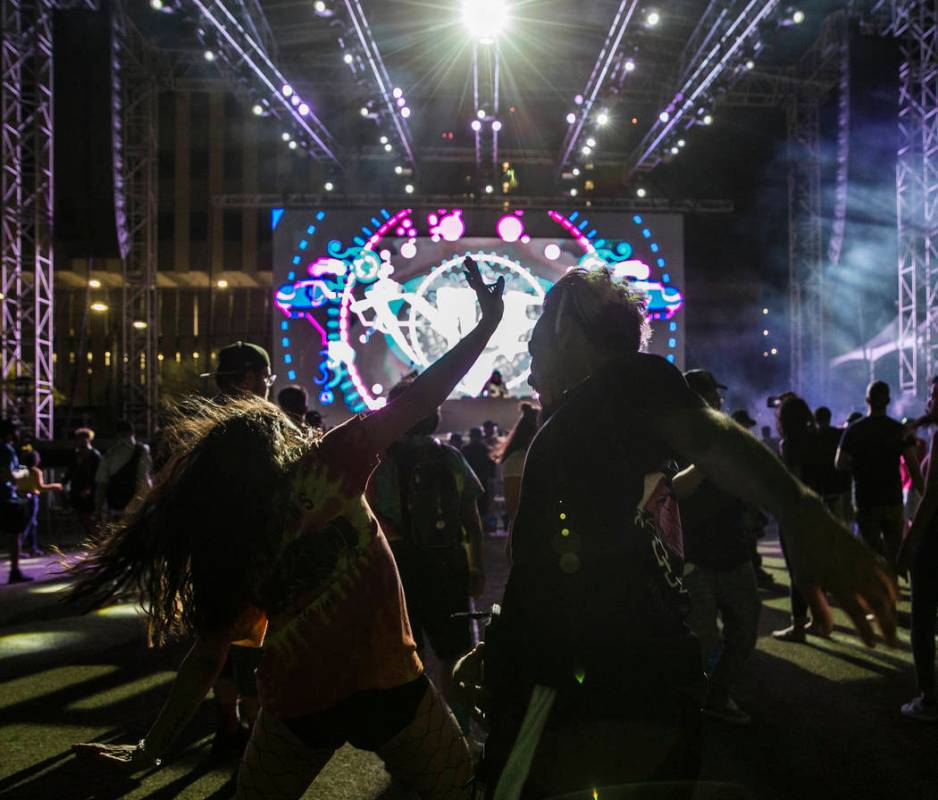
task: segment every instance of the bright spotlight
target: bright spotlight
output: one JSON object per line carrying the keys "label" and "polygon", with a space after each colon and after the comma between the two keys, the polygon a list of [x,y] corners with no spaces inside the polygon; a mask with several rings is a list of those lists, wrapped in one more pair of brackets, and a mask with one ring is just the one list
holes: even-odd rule
{"label": "bright spotlight", "polygon": [[316,13],[321,14],[325,13],[327,8],[326,3],[322,0],[317,0],[314,3],[314,9]]}
{"label": "bright spotlight", "polygon": [[646,22],[649,27],[654,27],[658,25],[661,21],[661,17],[659,13],[655,10],[650,10],[646,15]]}
{"label": "bright spotlight", "polygon": [[282,92],[283,96],[289,98],[293,93],[293,88],[289,85],[282,85]]}
{"label": "bright spotlight", "polygon": [[675,146],[671,147],[670,152],[673,155],[677,155],[680,151],[678,147]]}
{"label": "bright spotlight", "polygon": [[484,190],[486,194],[492,194],[494,191],[494,187],[490,184],[489,184],[485,186]]}
{"label": "bright spotlight", "polygon": [[405,193],[409,194],[413,194],[414,192],[414,187],[412,184],[408,184],[404,186]]}
{"label": "bright spotlight", "polygon": [[368,117],[370,113],[368,107],[364,106],[363,105],[360,109],[360,113],[362,117]]}
{"label": "bright spotlight", "polygon": [[472,130],[476,132],[480,131],[482,127],[482,124],[480,120],[477,119],[472,121],[471,126]]}
{"label": "bright spotlight", "polygon": [[343,57],[344,64],[351,65],[354,61],[354,56],[350,53],[345,53]]}
{"label": "bright spotlight", "polygon": [[578,195],[578,191],[576,188],[572,188],[568,191],[571,197],[575,197]]}
{"label": "bright spotlight", "polygon": [[713,122],[713,116],[709,114],[705,114],[703,118],[703,124],[708,126],[712,124]]}
{"label": "bright spotlight", "polygon": [[292,138],[290,133],[288,132],[283,132],[281,137],[284,142],[289,142],[291,138]]}
{"label": "bright spotlight", "polygon": [[213,62],[215,59],[215,53],[211,50],[206,50],[203,55],[204,59],[208,62]]}
{"label": "bright spotlight", "polygon": [[595,148],[596,146],[596,141],[594,138],[590,137],[586,140],[586,145],[591,148]]}
{"label": "bright spotlight", "polygon": [[659,120],[663,123],[667,123],[670,119],[670,115],[668,111],[663,111],[658,116]]}
{"label": "bright spotlight", "polygon": [[299,103],[298,110],[301,116],[306,116],[310,113],[310,109],[307,103]]}
{"label": "bright spotlight", "polygon": [[409,107],[405,106],[401,109],[401,115],[404,119],[408,119],[411,115],[411,111]]}
{"label": "bright spotlight", "polygon": [[609,122],[609,114],[605,111],[601,111],[597,116],[596,121],[598,126],[602,127],[606,126]]}
{"label": "bright spotlight", "polygon": [[403,173],[403,168],[401,165],[397,165],[394,170],[396,175],[402,175]]}
{"label": "bright spotlight", "polygon": [[252,106],[252,113],[256,116],[262,116],[264,112],[264,109],[262,105],[257,103]]}
{"label": "bright spotlight", "polygon": [[163,9],[163,5],[162,0],[150,0],[150,6],[154,11],[159,11]]}
{"label": "bright spotlight", "polygon": [[324,185],[324,190],[327,192],[332,192],[334,189],[334,184],[330,181],[331,182],[326,182]]}
{"label": "bright spotlight", "polygon": [[566,115],[566,119],[567,123],[571,125],[575,123],[576,121],[576,115],[571,112]]}
{"label": "bright spotlight", "polygon": [[384,145],[388,144],[389,140],[387,136],[381,136],[379,142],[380,140],[380,144]]}
{"label": "bright spotlight", "polygon": [[484,44],[492,43],[508,24],[508,10],[506,0],[462,0],[462,20],[471,37]]}
{"label": "bright spotlight", "polygon": [[646,197],[647,193],[645,189],[641,187],[639,187],[636,191],[636,195],[638,198],[642,198]]}
{"label": "bright spotlight", "polygon": [[496,120],[492,122],[492,130],[495,132],[499,132],[502,128],[502,123],[498,120]]}
{"label": "bright spotlight", "polygon": [[630,58],[626,60],[624,65],[626,72],[633,72],[636,68],[636,62]]}
{"label": "bright spotlight", "polygon": [[755,62],[751,59],[749,59],[745,62],[745,66],[747,70],[753,70],[755,66]]}
{"label": "bright spotlight", "polygon": [[486,113],[484,109],[479,109],[476,114],[477,118],[481,120],[485,119],[486,115]]}
{"label": "bright spotlight", "polygon": [[682,139],[677,140],[677,145],[680,149],[681,148],[685,147],[686,143],[686,140]]}
{"label": "bright spotlight", "polygon": [[589,156],[592,152],[592,148],[588,145],[584,145],[581,149],[581,153],[585,156]]}
{"label": "bright spotlight", "polygon": [[392,152],[393,148],[391,144],[389,143],[388,143],[384,145],[384,150],[389,153]]}
{"label": "bright spotlight", "polygon": [[98,301],[91,304],[90,308],[93,312],[98,313],[103,313],[109,311],[109,307],[106,303]]}
{"label": "bright spotlight", "polygon": [[97,279],[90,279],[88,282],[88,287],[92,289],[100,289],[102,285],[101,281]]}
{"label": "bright spotlight", "polygon": [[392,92],[393,97],[396,99],[402,98],[403,94],[403,90],[399,87],[395,87]]}
{"label": "bright spotlight", "polygon": [[804,11],[799,9],[794,12],[792,16],[792,20],[794,24],[802,24],[805,20],[806,16]]}
{"label": "bright spotlight", "polygon": [[224,279],[219,279],[216,283],[217,288],[223,290],[229,288],[229,282]]}
{"label": "bright spotlight", "polygon": [[296,150],[298,146],[297,142],[295,140],[291,140],[288,145],[289,149],[294,150]]}
{"label": "bright spotlight", "polygon": [[574,167],[571,172],[572,172],[572,175],[576,177],[580,175],[581,173],[580,169],[578,167]]}

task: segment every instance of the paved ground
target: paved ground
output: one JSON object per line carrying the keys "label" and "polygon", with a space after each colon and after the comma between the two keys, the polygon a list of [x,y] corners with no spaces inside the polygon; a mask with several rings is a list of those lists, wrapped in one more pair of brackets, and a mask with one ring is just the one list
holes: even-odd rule
{"label": "paved ground", "polygon": [[[213,714],[207,702],[164,767],[132,779],[77,762],[68,752],[71,742],[86,740],[133,741],[142,736],[161,701],[181,655],[179,646],[158,652],[145,650],[141,621],[131,605],[118,605],[83,617],[58,602],[63,583],[50,559],[26,560],[25,571],[41,579],[30,585],[0,587],[0,797],[104,800],[108,798],[226,798],[231,796],[231,767],[216,766],[206,761]],[[899,717],[898,706],[912,695],[913,685],[907,626],[907,592],[901,605],[905,625],[898,650],[863,648],[841,617],[833,641],[812,640],[806,645],[778,644],[767,634],[786,622],[787,596],[766,593],[758,651],[736,697],[754,716],[753,725],[745,730],[707,723],[704,778],[737,783],[761,800],[813,797],[922,800],[938,798],[938,727],[911,723]],[[306,793],[307,800],[371,800],[394,797],[381,764],[371,755],[345,747]],[[496,598],[505,573],[502,539],[487,542],[491,578],[487,593]],[[766,564],[781,582],[785,577],[776,543],[765,544]]]}

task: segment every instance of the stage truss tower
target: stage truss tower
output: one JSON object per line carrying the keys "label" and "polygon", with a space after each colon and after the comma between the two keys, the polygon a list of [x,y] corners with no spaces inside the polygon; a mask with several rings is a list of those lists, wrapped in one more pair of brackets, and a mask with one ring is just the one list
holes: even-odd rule
{"label": "stage truss tower", "polygon": [[47,0],[0,0],[2,22],[0,108],[0,160],[3,169],[0,178],[0,304],[2,308],[2,332],[0,338],[0,414],[17,422],[23,432],[45,441],[53,438],[53,266],[52,233],[53,200],[52,93],[52,3]]}

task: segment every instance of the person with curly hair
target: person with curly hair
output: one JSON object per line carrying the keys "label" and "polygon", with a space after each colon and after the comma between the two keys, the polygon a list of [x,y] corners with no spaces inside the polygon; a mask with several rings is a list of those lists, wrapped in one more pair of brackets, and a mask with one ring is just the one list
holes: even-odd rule
{"label": "person with curly hair", "polygon": [[148,619],[150,641],[157,645],[176,635],[195,634],[196,641],[181,666],[164,707],[146,737],[137,745],[76,744],[80,754],[142,768],[159,760],[210,689],[233,642],[264,643],[264,654],[257,672],[261,708],[238,773],[238,798],[299,798],[338,748],[347,742],[380,754],[392,776],[424,798],[468,798],[472,769],[467,745],[450,713],[424,674],[408,621],[403,591],[387,541],[363,498],[366,483],[382,452],[443,402],[483,350],[502,318],[504,279],[486,286],[473,260],[466,259],[466,274],[481,306],[481,322],[450,351],[415,379],[409,390],[377,412],[356,416],[322,436],[299,428],[274,405],[246,393],[222,403],[195,400],[185,405],[172,435],[172,457],[140,508],[91,544],[76,569],[72,597],[99,605],[126,591],[139,591]]}

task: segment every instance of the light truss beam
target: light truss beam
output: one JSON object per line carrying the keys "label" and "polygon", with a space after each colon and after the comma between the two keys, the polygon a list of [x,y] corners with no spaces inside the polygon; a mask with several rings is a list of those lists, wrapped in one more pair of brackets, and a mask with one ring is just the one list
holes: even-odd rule
{"label": "light truss beam", "polygon": [[500,62],[501,58],[499,42],[496,40],[488,44],[473,43],[472,58],[473,100],[473,120],[475,155],[477,178],[483,182],[496,182],[498,174],[499,146],[500,74]]}

